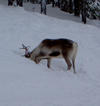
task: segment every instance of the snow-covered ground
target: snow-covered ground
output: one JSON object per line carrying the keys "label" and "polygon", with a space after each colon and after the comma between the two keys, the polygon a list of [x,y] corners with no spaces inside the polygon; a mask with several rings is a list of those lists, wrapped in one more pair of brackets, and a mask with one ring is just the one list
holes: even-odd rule
{"label": "snow-covered ground", "polygon": [[[58,19],[69,20],[80,23],[82,23],[81,18],[82,17],[75,17],[74,14],[70,14],[62,11],[58,8],[57,7],[53,8],[52,7],[51,9],[52,5],[47,5],[47,14],[48,16],[58,18]],[[40,5],[39,4],[25,3],[24,4],[24,9],[31,12],[36,12],[40,13]],[[87,24],[95,26],[100,28],[100,20],[91,20],[87,18]]]}
{"label": "snow-covered ground", "polygon": [[[67,13],[62,11],[58,8],[57,7],[53,8],[51,8],[52,6],[51,5],[47,5],[47,15],[51,17],[53,17],[64,20],[70,20],[75,22],[82,23],[81,18],[82,17],[76,17],[72,14]],[[29,2],[25,3],[25,1],[23,6],[26,11],[32,12],[36,12],[40,13],[40,5],[38,4],[33,4]],[[87,19],[87,23],[88,25],[92,25],[100,28],[100,20],[93,20]],[[0,4],[4,5],[5,6],[9,5],[8,4],[8,0],[0,0]]]}
{"label": "snow-covered ground", "polygon": [[[7,7],[0,4],[0,106],[100,106],[100,49],[100,29],[96,27],[87,24],[85,25],[81,23],[74,22],[70,20],[63,20],[43,15],[36,12],[30,12],[26,11],[22,8],[18,7]],[[31,50],[34,48],[45,38],[68,38],[73,40],[77,42],[79,46],[78,53],[76,60],[76,68],[77,74],[73,74],[73,70],[67,71],[67,67],[63,59],[54,59],[51,65],[51,69],[48,69],[46,65],[46,61],[41,61],[41,64],[36,64],[32,61],[20,56],[24,54],[24,51],[20,49],[22,43],[31,46]]]}

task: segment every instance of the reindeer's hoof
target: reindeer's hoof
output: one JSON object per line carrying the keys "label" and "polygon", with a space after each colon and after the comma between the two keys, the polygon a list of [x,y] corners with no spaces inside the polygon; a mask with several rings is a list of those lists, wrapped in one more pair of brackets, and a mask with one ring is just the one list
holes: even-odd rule
{"label": "reindeer's hoof", "polygon": [[47,65],[48,68],[50,68],[50,65]]}
{"label": "reindeer's hoof", "polygon": [[72,72],[75,74],[76,74],[76,71]]}

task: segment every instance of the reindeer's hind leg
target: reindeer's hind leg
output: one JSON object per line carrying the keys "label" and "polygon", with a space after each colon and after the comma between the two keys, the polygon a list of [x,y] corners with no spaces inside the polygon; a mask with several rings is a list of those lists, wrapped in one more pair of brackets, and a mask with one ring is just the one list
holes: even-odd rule
{"label": "reindeer's hind leg", "polygon": [[72,59],[73,67],[74,73],[76,73],[75,68],[75,59]]}
{"label": "reindeer's hind leg", "polygon": [[68,66],[68,70],[70,70],[72,65],[69,58],[67,57],[64,58]]}
{"label": "reindeer's hind leg", "polygon": [[64,50],[63,55],[63,56],[68,66],[68,70],[70,70],[72,65],[68,56],[66,52]]}
{"label": "reindeer's hind leg", "polygon": [[73,50],[74,48],[73,52],[74,50],[74,54],[72,58],[73,67],[74,73],[76,73],[75,68],[75,60],[78,48],[78,44],[76,43],[73,44]]}

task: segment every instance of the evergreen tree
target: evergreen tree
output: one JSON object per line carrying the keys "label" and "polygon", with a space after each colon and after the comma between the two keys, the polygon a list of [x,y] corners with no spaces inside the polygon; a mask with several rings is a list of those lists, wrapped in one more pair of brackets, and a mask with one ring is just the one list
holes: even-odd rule
{"label": "evergreen tree", "polygon": [[100,0],[88,0],[87,3],[87,16],[92,19],[100,19]]}

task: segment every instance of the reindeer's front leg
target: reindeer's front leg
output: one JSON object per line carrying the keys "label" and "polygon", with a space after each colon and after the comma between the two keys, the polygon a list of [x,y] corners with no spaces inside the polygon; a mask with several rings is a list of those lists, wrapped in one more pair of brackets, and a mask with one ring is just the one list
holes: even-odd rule
{"label": "reindeer's front leg", "polygon": [[34,60],[36,64],[39,64],[41,60],[41,58],[39,58],[38,56],[34,58],[36,59]]}
{"label": "reindeer's front leg", "polygon": [[47,61],[47,67],[50,68],[51,60],[51,58],[48,58]]}
{"label": "reindeer's front leg", "polygon": [[43,59],[48,59],[46,58],[45,58],[45,54],[42,52],[41,52],[36,56],[35,57],[35,61],[37,64]]}

